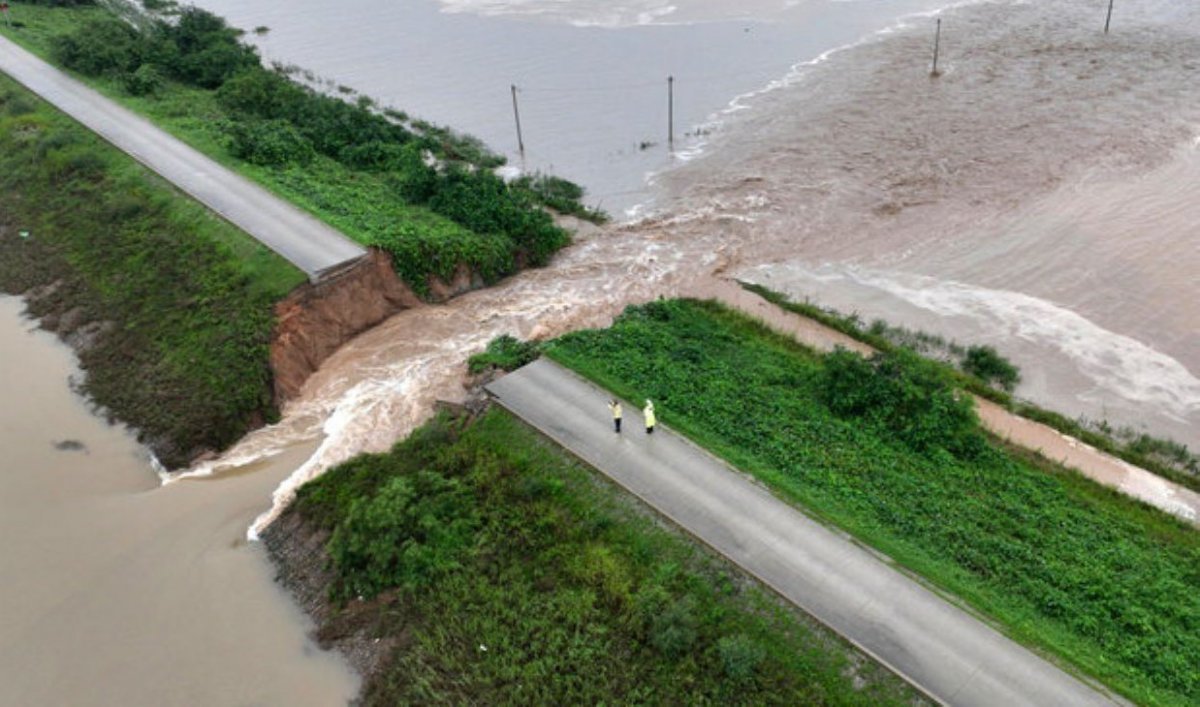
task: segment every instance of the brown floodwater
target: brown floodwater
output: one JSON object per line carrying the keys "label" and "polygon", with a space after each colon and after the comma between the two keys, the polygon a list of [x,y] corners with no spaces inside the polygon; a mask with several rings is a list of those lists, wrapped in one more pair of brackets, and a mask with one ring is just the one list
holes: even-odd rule
{"label": "brown floodwater", "polygon": [[[643,220],[585,232],[550,265],[445,304],[407,311],[349,343],[315,374],[278,424],[253,433],[223,456],[160,485],[149,459],[127,435],[95,418],[66,385],[74,364],[64,348],[20,319],[16,300],[0,299],[0,441],[5,451],[0,480],[0,704],[337,704],[353,694],[356,682],[337,659],[317,651],[305,635],[307,624],[277,588],[258,544],[243,542],[248,525],[265,523],[302,481],[361,451],[384,450],[431,415],[436,400],[462,400],[465,358],[501,333],[536,339],[607,322],[626,305],[660,296],[713,293],[715,277],[747,277],[797,296],[995,346],[1021,363],[1026,381],[1019,392],[1054,407],[1200,442],[1200,245],[1200,175],[1195,140],[1200,131],[1200,5],[1151,0],[1123,1],[1106,38],[1093,0],[977,4],[944,12],[941,78],[928,78],[930,17],[917,17],[843,51],[825,52],[880,28],[859,21],[886,6],[884,0],[822,3],[843,18],[832,44],[809,41],[784,62],[754,66],[774,79],[754,90],[738,85],[736,105],[690,108],[692,122],[720,112],[687,142],[681,166],[656,175]],[[347,79],[366,94],[380,94],[373,82],[401,76],[393,51],[417,61],[437,46],[364,40],[356,33],[404,26],[392,5],[373,22],[362,0],[363,13],[298,12],[294,3],[255,3],[287,17],[245,13],[273,30],[266,38],[273,59],[297,61],[321,73],[320,50],[368,69]],[[566,78],[578,55],[559,62],[555,50],[586,45],[557,30],[567,3],[443,2],[468,28],[451,51],[496,62],[544,67],[547,78]],[[598,136],[625,101],[605,93],[580,134],[585,147],[561,152],[598,174],[613,201],[638,192],[644,171],[660,170],[671,161],[604,146]],[[656,30],[671,14],[659,0],[630,0],[618,20],[585,36],[614,56],[649,57],[617,39],[645,32],[679,49],[689,46],[684,29]],[[755,32],[778,54],[816,6],[798,1],[788,19],[736,28],[753,37],[722,61],[730,71],[752,63]],[[459,66],[410,88],[413,95],[435,95],[435,119],[455,124],[456,95],[474,92]],[[728,4],[705,0],[674,13],[681,21],[700,11],[699,37],[721,38]],[[518,59],[482,44],[499,27],[515,49],[542,35],[558,37],[534,59]],[[497,136],[507,114],[478,106],[462,113],[485,115]],[[416,27],[437,37],[443,16],[425,13]],[[555,122],[570,125],[572,101],[561,104]],[[394,86],[390,96],[401,106],[409,88]],[[576,138],[566,129],[553,138],[565,146]],[[536,30],[515,16],[538,14]],[[581,6],[600,13],[607,5],[590,0]],[[310,36],[290,38],[297,22]]]}
{"label": "brown floodwater", "polygon": [[216,482],[191,482],[163,487],[147,453],[123,429],[106,424],[69,388],[68,379],[78,374],[72,352],[21,316],[21,300],[0,296],[0,539],[0,705],[19,707],[38,705],[329,705],[343,703],[355,694],[356,679],[337,656],[320,651],[306,635],[307,621],[275,583],[261,546],[244,542],[245,529],[273,487],[313,450],[301,444],[271,460]]}
{"label": "brown floodwater", "polygon": [[[326,363],[278,425],[250,436],[229,455],[231,460],[251,459],[293,439],[320,438],[319,450],[276,492],[275,509],[287,502],[297,485],[359,451],[384,449],[430,414],[434,399],[460,399],[464,359],[499,333],[534,339],[607,322],[628,303],[709,289],[713,276],[737,276],[863,315],[913,325],[971,343],[991,343],[1022,366],[1024,382],[1018,393],[1052,408],[1166,435],[1197,447],[1200,442],[1200,278],[1200,182],[1195,140],[1200,131],[1200,7],[1148,1],[1124,3],[1121,29],[1107,36],[1094,27],[1094,2],[1067,0],[1053,3],[983,3],[944,12],[941,78],[928,77],[928,32],[912,23],[802,66],[753,97],[706,138],[702,156],[657,177],[658,213],[584,237],[549,265],[444,305],[405,312],[353,342]],[[193,472],[213,473],[221,460]]]}

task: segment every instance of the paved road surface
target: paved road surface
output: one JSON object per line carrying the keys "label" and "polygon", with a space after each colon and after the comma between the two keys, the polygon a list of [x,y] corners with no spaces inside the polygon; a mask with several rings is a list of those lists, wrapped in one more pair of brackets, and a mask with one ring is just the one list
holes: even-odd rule
{"label": "paved road surface", "polygon": [[661,428],[651,437],[641,428],[640,407],[626,403],[626,430],[619,436],[612,431],[606,405],[610,395],[550,361],[539,360],[488,385],[488,391],[504,406],[607,475],[684,528],[934,697],[947,704],[1010,707],[1018,705],[1110,705],[1117,701],[1083,684],[889,566],[887,561],[793,509],[744,476],[681,437]]}
{"label": "paved road surface", "polygon": [[322,272],[365,255],[365,249],[320,221],[229,170],[136,115],[42,61],[4,37],[0,37],[0,70],[7,74],[213,210],[292,263],[315,280]]}

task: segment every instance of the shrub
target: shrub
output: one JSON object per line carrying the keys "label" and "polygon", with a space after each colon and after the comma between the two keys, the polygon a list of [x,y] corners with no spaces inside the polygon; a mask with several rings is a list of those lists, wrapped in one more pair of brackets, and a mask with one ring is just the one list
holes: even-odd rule
{"label": "shrub", "polygon": [[401,199],[411,204],[425,204],[437,190],[438,176],[436,170],[425,163],[424,151],[420,145],[414,142],[403,147],[391,165],[393,171],[388,177],[389,182]]}
{"label": "shrub", "polygon": [[1013,364],[1002,356],[992,346],[971,346],[967,350],[961,361],[962,370],[987,382],[999,385],[1006,391],[1011,392],[1020,379],[1019,369]]}
{"label": "shrub", "polygon": [[217,42],[198,51],[182,54],[175,65],[176,72],[183,81],[204,88],[218,88],[229,78],[245,68],[258,65],[259,59],[253,51],[235,42]]}
{"label": "shrub", "polygon": [[512,182],[510,186],[514,189],[527,191],[539,203],[564,214],[572,214],[596,223],[604,223],[608,218],[602,211],[588,208],[581,203],[585,191],[575,183],[556,176],[540,174],[522,176]]}
{"label": "shrub", "polygon": [[216,96],[219,103],[236,116],[250,116],[265,119],[286,119],[297,114],[300,105],[307,97],[303,89],[279,74],[256,67],[241,72],[227,79],[217,91]]}
{"label": "shrub", "polygon": [[446,572],[459,566],[462,555],[468,551],[477,521],[470,510],[473,506],[463,486],[458,480],[422,470],[413,475],[392,478],[371,497],[356,499],[329,541],[329,552],[342,577],[342,596],[359,595],[372,596],[385,589],[397,586],[410,589],[428,585]]}
{"label": "shrub", "polygon": [[503,335],[493,339],[488,345],[485,352],[471,356],[468,361],[469,372],[473,374],[481,373],[491,367],[499,368],[506,371],[512,371],[533,361],[540,355],[540,345],[536,342],[523,342],[509,335]]}
{"label": "shrub", "polygon": [[309,163],[315,155],[312,145],[289,123],[277,120],[254,123],[233,123],[230,129],[231,142],[230,147],[232,153],[237,157],[258,165],[275,167]]}
{"label": "shrub", "polygon": [[163,78],[160,72],[151,64],[142,64],[138,69],[124,78],[124,87],[131,95],[144,96],[157,94],[163,86]]}
{"label": "shrub", "polygon": [[691,650],[695,642],[697,633],[697,623],[693,603],[685,597],[670,604],[653,620],[650,631],[650,643],[665,656],[671,659],[678,659]]}
{"label": "shrub", "polygon": [[67,68],[89,76],[98,76],[106,74],[122,74],[131,72],[141,64],[145,50],[140,36],[136,30],[117,18],[92,20],[71,33],[55,37],[50,44],[53,59]]}
{"label": "shrub", "polygon": [[973,457],[986,447],[971,401],[965,396],[957,394],[947,374],[935,365],[904,349],[878,354],[868,360],[855,353],[839,349],[827,357],[821,389],[824,402],[839,416],[863,418],[890,431],[916,451],[926,452],[941,448],[961,457]]}
{"label": "shrub", "polygon": [[205,88],[216,89],[232,76],[245,69],[261,66],[257,51],[251,47],[241,44],[238,32],[227,26],[222,18],[195,7],[186,7],[181,11],[176,24],[158,23],[158,29],[163,39],[172,46],[161,52],[158,59],[164,67],[186,83]]}
{"label": "shrub", "polygon": [[743,684],[753,679],[759,666],[765,658],[765,652],[761,646],[743,634],[723,637],[719,640],[717,648],[726,677],[736,684]]}
{"label": "shrub", "polygon": [[370,171],[379,171],[396,169],[403,166],[408,166],[412,163],[411,152],[406,150],[406,146],[396,143],[390,143],[377,140],[372,140],[363,143],[347,145],[339,152],[338,161],[350,167]]}

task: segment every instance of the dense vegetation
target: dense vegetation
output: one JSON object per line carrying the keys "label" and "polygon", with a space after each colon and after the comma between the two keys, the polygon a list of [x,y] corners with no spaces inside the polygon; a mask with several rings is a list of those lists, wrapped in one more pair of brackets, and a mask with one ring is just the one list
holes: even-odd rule
{"label": "dense vegetation", "polygon": [[536,359],[540,352],[540,345],[535,342],[523,342],[510,335],[502,335],[491,340],[483,352],[470,356],[468,360],[468,369],[471,374],[479,374],[491,368],[495,368],[506,371],[512,371]]}
{"label": "dense vegetation", "polygon": [[[957,362],[962,372],[956,375],[957,383],[968,391],[997,403],[1022,416],[1040,422],[1083,441],[1090,445],[1200,493],[1200,457],[1183,444],[1128,427],[1113,428],[1106,420],[1072,419],[1011,396],[1011,390],[1020,380],[1019,369],[993,349],[985,346],[964,347],[939,336],[892,325],[877,319],[866,326],[857,315],[844,315],[808,302],[793,302],[783,295],[758,285],[742,283],[744,287],[782,308],[813,319],[881,351],[909,349],[929,358],[946,362]],[[1000,385],[1002,391],[991,386]]]}
{"label": "dense vegetation", "polygon": [[1200,696],[1200,534],[1180,521],[1038,458],[989,443],[974,447],[980,433],[945,394],[945,381],[903,356],[868,363],[847,352],[825,358],[712,303],[662,301],[628,309],[609,330],[575,332],[550,343],[545,352],[628,399],[654,398],[662,420],[771,485],[782,496],[843,527],[1000,621],[1015,637],[1058,653],[1138,701],[1150,704],[1196,704]]}
{"label": "dense vegetation", "polygon": [[565,180],[542,176],[521,178],[508,185],[492,171],[505,161],[478,142],[389,109],[380,111],[366,96],[350,102],[292,81],[287,70],[263,68],[256,50],[240,42],[240,32],[204,10],[188,6],[172,9],[169,21],[152,15],[121,19],[98,10],[24,10],[27,27],[12,36],[85,77],[113,97],[146,114],[187,141],[307,209],[364,244],[379,246],[392,254],[398,271],[417,291],[427,295],[430,275],[448,280],[461,262],[491,282],[523,266],[543,264],[570,239],[543,207],[599,220],[604,216],[581,205],[582,190]]}
{"label": "dense vegetation", "polygon": [[268,343],[273,321],[270,305],[303,280],[303,275],[248,237],[175,192],[130,159],[4,77],[0,79],[0,190],[4,194],[0,220],[0,289],[18,293],[42,286],[28,302],[32,312],[63,332],[82,336],[81,364],[88,374],[82,388],[99,404],[133,426],[169,466],[182,465],[200,448],[222,448],[241,436],[251,424],[272,414]]}
{"label": "dense vegetation", "polygon": [[406,641],[365,689],[366,704],[843,704],[901,704],[914,699],[903,684],[722,563],[636,509],[627,496],[596,479],[588,470],[501,410],[491,410],[472,424],[443,414],[386,454],[359,456],[301,489],[293,511],[332,533],[329,549],[337,573],[336,597],[371,597],[387,602],[379,632],[405,635]]}

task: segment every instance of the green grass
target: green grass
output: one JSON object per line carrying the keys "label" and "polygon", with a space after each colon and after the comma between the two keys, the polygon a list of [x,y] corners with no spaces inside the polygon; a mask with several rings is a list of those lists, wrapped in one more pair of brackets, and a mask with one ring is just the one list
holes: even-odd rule
{"label": "green grass", "polygon": [[[8,233],[0,244],[0,286],[15,293],[56,283],[29,304],[35,315],[52,317],[65,332],[95,327],[94,344],[81,350],[80,361],[88,376],[82,387],[101,407],[133,426],[169,467],[183,464],[200,449],[226,447],[259,421],[274,415],[268,355],[269,338],[274,322],[271,305],[304,280],[303,274],[262,246],[7,78],[0,78],[0,188],[4,195],[0,223]],[[27,241],[15,236],[20,229],[32,233]]]}
{"label": "green grass", "polygon": [[671,300],[628,309],[609,330],[570,333],[546,346],[545,353],[627,399],[654,398],[662,421],[767,483],[781,496],[864,540],[989,616],[1013,637],[1063,658],[1135,700],[1144,704],[1181,705],[1200,702],[1200,536],[1185,523],[1041,459],[992,446],[976,457],[961,459],[938,448],[921,453],[864,419],[840,419],[822,402],[825,358],[713,303]]}
{"label": "green grass", "polygon": [[20,44],[25,48],[45,60],[49,60],[51,39],[60,34],[74,31],[94,20],[110,16],[108,11],[98,6],[82,6],[70,8],[28,4],[10,1],[9,15],[13,23],[11,29],[0,21],[0,34]]}
{"label": "green grass", "polygon": [[905,684],[677,532],[666,529],[628,497],[505,412],[495,408],[470,424],[443,414],[387,453],[357,457],[302,488],[292,511],[333,533],[329,546],[337,576],[336,597],[375,596],[384,604],[371,631],[403,641],[381,672],[364,689],[368,705],[447,703],[458,704],[911,704],[915,696]]}

